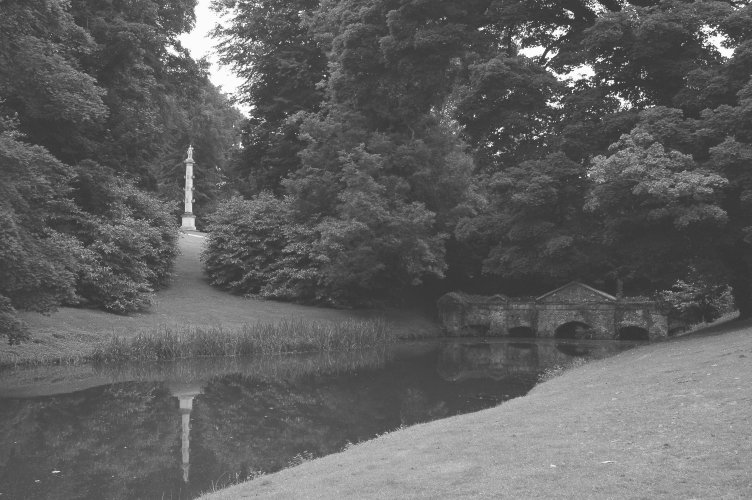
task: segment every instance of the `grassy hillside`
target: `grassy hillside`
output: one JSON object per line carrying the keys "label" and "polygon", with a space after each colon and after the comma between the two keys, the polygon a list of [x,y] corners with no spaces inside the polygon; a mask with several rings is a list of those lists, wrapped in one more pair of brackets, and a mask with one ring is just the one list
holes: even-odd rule
{"label": "grassy hillside", "polygon": [[202,327],[221,326],[227,330],[258,322],[274,322],[284,319],[303,319],[307,321],[339,321],[384,316],[404,336],[425,336],[439,334],[438,325],[429,318],[405,312],[360,311],[328,309],[269,301],[249,299],[224,292],[210,286],[201,271],[200,254],[205,235],[198,233],[181,234],[180,247],[181,253],[176,262],[174,279],[170,287],[157,293],[155,305],[148,312],[124,316],[89,309],[63,308],[48,316],[35,313],[26,313],[21,316],[30,325],[33,341],[17,346],[0,346],[0,364],[7,364],[77,359],[93,350],[97,344],[116,336],[131,338],[140,332],[153,330],[162,326],[171,327],[193,326]]}
{"label": "grassy hillside", "polygon": [[243,498],[386,498],[547,498],[720,498],[735,499],[752,497],[752,322],[731,322],[667,342],[638,348],[617,356],[584,365],[536,387],[530,394],[489,410],[407,428],[329,456],[203,497],[212,500]]}

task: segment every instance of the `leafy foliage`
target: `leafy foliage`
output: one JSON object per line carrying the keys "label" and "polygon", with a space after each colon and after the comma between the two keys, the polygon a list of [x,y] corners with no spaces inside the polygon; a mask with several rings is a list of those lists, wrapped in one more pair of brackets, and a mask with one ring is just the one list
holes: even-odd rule
{"label": "leafy foliage", "polygon": [[97,165],[89,162],[73,169],[62,164],[43,148],[22,142],[14,132],[0,133],[0,170],[5,181],[0,186],[0,266],[0,306],[2,310],[1,333],[16,342],[24,327],[13,315],[16,309],[50,312],[60,305],[86,303],[119,313],[134,311],[147,306],[154,289],[167,283],[176,251],[177,231],[168,207],[124,180],[116,178]]}
{"label": "leafy foliage", "polygon": [[265,192],[250,200],[245,200],[235,197],[223,203],[217,211],[210,217],[209,224],[210,233],[203,255],[204,267],[213,285],[238,293],[259,294],[268,280],[268,276],[274,272],[277,262],[288,243],[285,227],[288,223],[289,206],[269,193]]}
{"label": "leafy foliage", "polygon": [[18,140],[17,134],[11,131],[0,132],[0,173],[4,179],[0,186],[0,281],[0,304],[2,317],[0,335],[7,335],[11,342],[17,341],[23,326],[13,317],[16,308],[48,312],[64,301],[70,300],[75,296],[74,279],[76,267],[74,254],[82,248],[76,241],[50,228],[45,221],[53,211],[66,207],[65,186],[70,177],[64,166],[41,147],[28,145]]}
{"label": "leafy foliage", "polygon": [[223,61],[233,65],[237,73],[245,82],[240,89],[240,100],[254,107],[253,115],[242,127],[243,150],[234,156],[231,166],[232,175],[241,193],[250,196],[266,190],[281,194],[281,180],[301,166],[297,154],[305,144],[297,138],[300,124],[294,117],[295,113],[319,110],[324,94],[319,84],[327,78],[327,59],[321,47],[301,21],[318,6],[317,0],[296,0],[292,1],[266,0],[255,2],[224,0],[214,0],[214,7],[230,17],[233,22],[216,28],[215,35],[221,39],[218,48]]}
{"label": "leafy foliage", "polygon": [[[266,188],[285,198],[291,228],[296,226],[296,264],[307,270],[314,296],[336,301],[382,290],[398,290],[446,276],[472,287],[484,275],[528,293],[575,277],[643,294],[667,287],[699,261],[731,281],[740,311],[747,315],[752,299],[749,249],[748,142],[749,57],[748,2],[706,2],[602,0],[595,2],[435,2],[380,0],[323,0],[319,2],[214,2],[218,9],[234,16],[234,25],[220,29],[224,57],[248,77],[245,99],[259,107],[245,127],[243,193],[251,196]],[[300,99],[289,98],[290,88],[305,89]],[[734,53],[724,57],[719,43]],[[294,69],[295,78],[280,79]]]}
{"label": "leafy foliage", "polygon": [[[1,333],[16,341],[23,327],[15,317],[15,310],[51,311],[61,304],[84,304],[123,314],[146,307],[154,290],[167,283],[176,250],[175,214],[181,209],[179,187],[183,181],[182,161],[186,145],[195,143],[198,210],[210,209],[223,194],[223,171],[233,150],[240,114],[208,79],[208,63],[192,60],[177,38],[193,26],[195,0],[141,0],[125,2],[10,0],[2,2],[0,21],[0,168],[4,177],[0,192],[0,234],[0,283]],[[157,195],[175,200],[170,206],[156,200]]]}
{"label": "leafy foliage", "polygon": [[659,296],[671,306],[675,315],[687,325],[713,321],[725,314],[733,311],[734,303],[730,287],[726,285],[715,285],[705,280],[695,272],[686,280],[677,280],[670,289],[661,292]]}
{"label": "leafy foliage", "polygon": [[78,274],[77,290],[79,295],[86,303],[117,313],[125,313],[143,309],[150,305],[153,291],[168,283],[174,259],[177,254],[177,232],[168,206],[121,180],[112,179],[106,189],[111,201],[104,213],[85,213],[78,221],[77,235],[86,243],[83,265]]}

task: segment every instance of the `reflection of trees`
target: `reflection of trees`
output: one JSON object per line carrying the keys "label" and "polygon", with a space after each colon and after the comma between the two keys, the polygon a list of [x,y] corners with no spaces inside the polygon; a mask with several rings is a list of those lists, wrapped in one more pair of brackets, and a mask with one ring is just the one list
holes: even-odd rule
{"label": "reflection of trees", "polygon": [[148,381],[154,380],[187,382],[194,381],[206,382],[212,378],[232,374],[238,374],[260,380],[283,380],[293,377],[311,376],[327,374],[346,373],[365,368],[381,368],[391,353],[382,349],[373,349],[354,352],[334,352],[246,357],[216,357],[178,360],[163,362],[132,363],[124,365],[114,365],[104,364],[95,367],[96,375],[103,376],[114,382],[139,380]]}
{"label": "reflection of trees", "polygon": [[[442,350],[437,344],[421,344],[414,349],[397,345],[393,354],[374,353],[351,356],[283,356],[245,360],[215,360],[186,363],[148,364],[117,368],[96,368],[95,380],[161,377],[168,382],[129,382],[94,388],[70,394],[24,400],[10,399],[0,402],[0,491],[12,498],[102,498],[149,498],[184,498],[259,471],[269,472],[285,467],[299,457],[324,455],[398,427],[488,407],[504,399],[524,394],[535,383],[534,368],[530,377],[520,368],[525,362],[562,355],[553,345],[533,348],[528,344],[509,344],[509,352],[503,353],[500,347],[472,347],[464,353],[456,347]],[[181,465],[181,416],[176,395],[193,398],[190,416],[190,484],[183,484]],[[499,377],[498,364],[516,366]],[[445,376],[450,372],[462,375],[454,378]],[[58,475],[51,475],[52,470],[63,471]]]}
{"label": "reflection of trees", "polygon": [[402,426],[486,407],[500,401],[504,394],[516,396],[527,391],[533,382],[522,388],[482,379],[457,382],[445,381],[436,373],[437,351],[432,351],[418,356],[391,360],[381,370],[363,369],[346,376],[326,374],[317,376],[291,377],[285,380],[270,381],[235,375],[215,378],[195,400],[191,436],[191,480],[204,483],[221,478],[235,479],[256,471],[270,472],[285,467],[295,456],[308,453],[319,456],[339,451],[349,442],[356,443]]}
{"label": "reflection of trees", "polygon": [[[0,490],[11,498],[136,498],[152,497],[156,491],[179,492],[180,485],[165,478],[178,478],[179,454],[179,417],[174,400],[160,383],[142,384],[131,383],[105,387],[49,398],[29,400],[4,400],[0,408],[0,449],[4,450],[0,456]],[[60,470],[60,474],[52,474],[52,470]]]}

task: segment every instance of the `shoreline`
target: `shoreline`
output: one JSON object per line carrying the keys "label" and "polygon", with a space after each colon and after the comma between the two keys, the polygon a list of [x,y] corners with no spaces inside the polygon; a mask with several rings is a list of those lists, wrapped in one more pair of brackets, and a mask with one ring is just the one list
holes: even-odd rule
{"label": "shoreline", "polygon": [[752,435],[749,431],[752,417],[752,320],[715,325],[669,341],[647,345],[605,359],[593,361],[536,386],[529,394],[488,410],[409,427],[354,446],[338,453],[200,497],[213,500],[247,497],[262,498],[730,498],[752,498]]}

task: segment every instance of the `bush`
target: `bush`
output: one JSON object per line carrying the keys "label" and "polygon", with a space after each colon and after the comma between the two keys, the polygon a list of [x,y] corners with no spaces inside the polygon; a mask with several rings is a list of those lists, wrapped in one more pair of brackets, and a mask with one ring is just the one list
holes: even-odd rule
{"label": "bush", "polygon": [[0,174],[4,180],[0,184],[0,334],[14,343],[26,336],[23,323],[16,317],[16,310],[48,312],[63,304],[72,305],[85,303],[111,311],[122,313],[141,309],[149,304],[154,289],[167,283],[177,251],[177,227],[165,204],[140,191],[127,181],[116,178],[111,171],[92,162],[85,162],[75,168],[64,165],[43,148],[24,143],[13,130],[0,132]]}
{"label": "bush", "polygon": [[123,180],[113,178],[108,185],[106,194],[111,199],[103,214],[81,212],[78,217],[76,234],[85,242],[85,250],[82,255],[82,265],[79,271],[76,290],[79,296],[85,303],[116,313],[126,313],[144,309],[151,304],[154,291],[168,283],[177,250],[178,231],[168,206]]}
{"label": "bush", "polygon": [[660,292],[660,297],[670,305],[672,316],[687,325],[704,322],[708,323],[717,319],[724,314],[734,310],[734,300],[729,286],[713,284],[692,273],[687,280],[677,280],[671,289]]}
{"label": "bush", "polygon": [[48,153],[44,148],[29,145],[21,141],[13,130],[0,133],[0,234],[0,336],[5,336],[13,344],[25,336],[23,323],[16,318],[15,311],[20,309],[49,312],[61,303],[75,298],[75,273],[78,267],[77,256],[82,247],[77,240],[54,230],[47,225],[50,214],[69,209],[67,181],[71,178],[67,168]]}
{"label": "bush", "polygon": [[269,282],[274,270],[280,266],[279,261],[289,241],[286,231],[288,224],[289,207],[285,201],[278,199],[268,192],[264,192],[249,201],[236,197],[220,205],[215,213],[208,218],[208,228],[209,235],[202,258],[205,269],[213,285],[236,293],[247,294],[258,294]]}
{"label": "bush", "polygon": [[11,300],[7,297],[0,295],[0,336],[7,336],[9,345],[17,344],[24,340],[28,339],[28,332],[25,324],[16,317],[16,309],[11,305]]}
{"label": "bush", "polygon": [[347,170],[347,187],[340,195],[336,214],[318,219],[300,215],[289,198],[279,199],[268,193],[262,193],[250,200],[234,198],[221,205],[208,223],[209,238],[203,257],[205,269],[213,285],[241,294],[256,295],[268,298],[341,306],[370,304],[374,299],[394,297],[396,292],[421,283],[424,275],[443,276],[444,267],[443,235],[433,235],[434,215],[419,203],[409,203],[381,198],[386,189],[377,185],[367,174],[359,174],[354,167]]}

